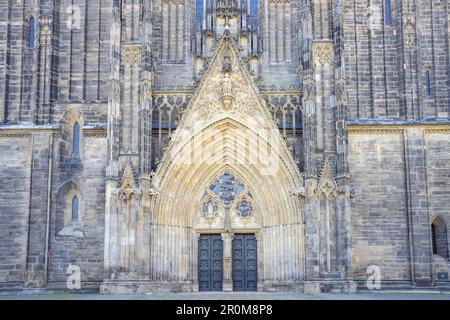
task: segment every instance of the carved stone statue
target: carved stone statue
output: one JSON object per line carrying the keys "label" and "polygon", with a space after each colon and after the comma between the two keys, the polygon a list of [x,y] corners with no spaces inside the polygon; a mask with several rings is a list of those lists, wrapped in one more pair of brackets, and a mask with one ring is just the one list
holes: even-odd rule
{"label": "carved stone statue", "polygon": [[232,61],[230,57],[231,56],[225,55],[223,59],[223,63],[222,72],[226,73],[230,73],[232,70]]}

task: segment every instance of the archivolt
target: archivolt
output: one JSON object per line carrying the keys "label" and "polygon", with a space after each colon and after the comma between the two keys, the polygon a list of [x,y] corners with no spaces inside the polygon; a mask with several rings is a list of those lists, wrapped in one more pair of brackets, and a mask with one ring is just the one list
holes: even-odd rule
{"label": "archivolt", "polygon": [[[278,136],[270,141],[260,135],[254,130],[231,118],[228,117],[215,122],[170,146],[165,161],[155,175],[154,182],[161,189],[161,194],[154,200],[154,219],[157,224],[164,225],[186,227],[192,226],[192,220],[208,182],[212,177],[220,175],[224,170],[228,169],[241,178],[252,192],[255,201],[261,214],[264,226],[270,226],[295,223],[300,222],[303,209],[303,205],[297,197],[292,196],[292,192],[302,184],[302,176],[277,131]],[[272,174],[265,174],[268,168],[260,161],[248,161],[258,159],[261,153],[261,145],[269,148],[272,166],[278,166],[278,170]],[[218,139],[217,132],[223,133]],[[195,140],[200,138],[201,143]]]}

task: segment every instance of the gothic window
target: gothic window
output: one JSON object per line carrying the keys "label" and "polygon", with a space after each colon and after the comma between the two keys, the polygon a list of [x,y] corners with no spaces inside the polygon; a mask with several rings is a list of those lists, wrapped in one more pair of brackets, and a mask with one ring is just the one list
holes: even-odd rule
{"label": "gothic window", "polygon": [[73,129],[73,149],[72,153],[73,157],[79,157],[80,153],[80,126],[78,122],[76,122]]}
{"label": "gothic window", "polygon": [[35,20],[34,16],[30,16],[28,20],[28,46],[31,50],[32,49],[35,47]]}
{"label": "gothic window", "polygon": [[425,75],[425,80],[426,92],[426,96],[429,97],[431,96],[431,75],[430,70],[426,70]]}
{"label": "gothic window", "polygon": [[444,220],[440,217],[436,217],[433,221],[431,226],[432,240],[432,246],[433,254],[438,255],[444,258],[449,258],[448,249],[447,228]]}
{"label": "gothic window", "polygon": [[223,175],[210,186],[210,189],[213,194],[218,197],[225,206],[229,206],[233,203],[235,199],[241,195],[245,189],[244,185],[238,181],[236,179],[228,170]]}
{"label": "gothic window", "polygon": [[[259,35],[259,25],[258,4],[258,0],[248,0],[250,8],[249,7],[250,28],[251,34],[256,35],[254,34]],[[258,48],[258,43],[257,37],[252,36],[250,39],[250,46],[252,51],[255,52]]]}
{"label": "gothic window", "polygon": [[218,215],[219,211],[219,207],[218,206],[215,202],[210,199],[204,203],[202,207],[202,214],[208,218],[214,218]]}
{"label": "gothic window", "polygon": [[436,232],[436,226],[434,223],[431,226],[432,238],[432,246],[433,254],[437,254],[437,249]]}
{"label": "gothic window", "polygon": [[195,30],[201,29],[203,16],[204,6],[204,0],[196,0],[195,19]]}
{"label": "gothic window", "polygon": [[250,11],[251,23],[252,27],[253,27],[255,23],[257,26],[258,20],[258,0],[250,0]]}
{"label": "gothic window", "polygon": [[71,215],[72,221],[78,221],[79,219],[79,200],[77,196],[74,196],[72,200],[72,208]]}
{"label": "gothic window", "polygon": [[385,21],[386,25],[390,26],[392,23],[392,13],[391,0],[385,0]]}
{"label": "gothic window", "polygon": [[247,19],[247,24],[241,24],[241,27],[247,27],[252,31],[256,31],[257,26],[259,22],[258,9],[258,0],[240,0],[240,4],[241,10],[243,16],[241,19],[241,23],[245,23],[245,19]]}
{"label": "gothic window", "polygon": [[236,213],[240,216],[244,218],[251,216],[253,212],[253,207],[251,203],[247,200],[243,199],[237,206],[236,209]]}
{"label": "gothic window", "polygon": [[215,218],[221,212],[228,210],[232,213],[243,218],[247,218],[253,215],[254,211],[253,201],[253,197],[244,184],[241,183],[231,172],[227,170],[216,180],[210,185],[204,193],[202,199],[201,211],[202,215],[208,218]]}

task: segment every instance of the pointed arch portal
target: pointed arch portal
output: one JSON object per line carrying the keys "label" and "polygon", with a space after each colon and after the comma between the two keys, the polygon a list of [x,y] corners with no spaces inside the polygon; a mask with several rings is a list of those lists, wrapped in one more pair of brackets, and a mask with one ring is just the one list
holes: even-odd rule
{"label": "pointed arch portal", "polygon": [[[150,247],[150,278],[154,281],[190,282],[204,290],[211,283],[211,291],[220,287],[202,267],[209,263],[204,259],[209,251],[203,247],[209,241],[204,237],[210,234],[219,249],[217,235],[221,236],[223,247],[223,290],[255,290],[255,271],[257,271],[258,289],[275,284],[292,284],[303,280],[304,262],[303,205],[300,199],[292,194],[303,184],[300,172],[276,126],[259,97],[247,71],[231,42],[225,36],[212,63],[169,145],[164,158],[153,179],[160,193],[153,201]],[[257,263],[254,270],[244,270],[246,275],[238,282],[240,271],[237,267],[235,254],[239,254],[237,244],[248,238],[249,254],[255,258],[247,264]],[[220,271],[210,269],[217,275]],[[252,252],[252,242],[255,247]]]}

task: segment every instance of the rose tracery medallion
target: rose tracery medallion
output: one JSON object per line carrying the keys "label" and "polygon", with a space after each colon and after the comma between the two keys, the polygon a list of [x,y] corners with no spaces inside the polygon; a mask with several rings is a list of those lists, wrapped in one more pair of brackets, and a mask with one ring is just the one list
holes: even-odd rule
{"label": "rose tracery medallion", "polygon": [[247,218],[253,215],[254,209],[252,202],[253,198],[247,187],[241,182],[228,170],[227,170],[211,183],[204,193],[202,199],[201,212],[203,216],[209,219],[214,219],[222,212],[230,213],[241,218]]}

